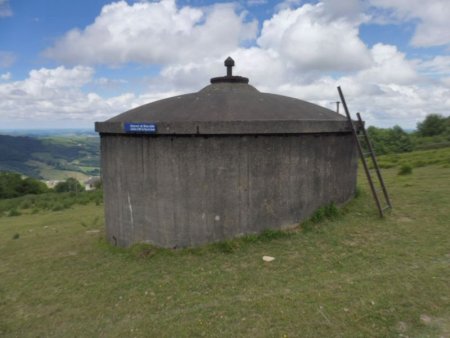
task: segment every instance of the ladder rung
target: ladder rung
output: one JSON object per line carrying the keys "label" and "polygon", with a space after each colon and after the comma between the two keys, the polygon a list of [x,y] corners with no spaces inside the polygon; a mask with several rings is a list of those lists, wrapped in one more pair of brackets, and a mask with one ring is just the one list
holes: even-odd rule
{"label": "ladder rung", "polygon": [[377,177],[376,169],[373,167],[371,168],[369,168],[369,173],[371,176],[372,177]]}
{"label": "ladder rung", "polygon": [[383,196],[383,192],[379,189],[375,188],[374,190],[376,195],[379,196]]}
{"label": "ladder rung", "polygon": [[373,154],[370,152],[363,152],[363,156],[367,156]]}
{"label": "ladder rung", "polygon": [[382,207],[382,211],[384,211],[391,208],[392,207],[388,205],[383,208]]}
{"label": "ladder rung", "polygon": [[383,188],[380,182],[376,182],[372,177],[372,181],[374,185],[374,190],[376,195],[379,196],[385,197]]}

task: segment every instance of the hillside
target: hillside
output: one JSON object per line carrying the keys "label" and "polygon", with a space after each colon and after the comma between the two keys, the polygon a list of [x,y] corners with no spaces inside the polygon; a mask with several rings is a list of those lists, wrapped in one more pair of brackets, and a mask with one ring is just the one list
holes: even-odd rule
{"label": "hillside", "polygon": [[53,179],[64,179],[68,177],[74,177],[81,179],[91,176],[99,175],[99,140],[97,137],[85,136],[51,136],[41,137],[19,136],[0,135],[0,171],[14,171],[31,177],[50,180]]}
{"label": "hillside", "polygon": [[[391,166],[383,171],[394,208],[383,220],[379,218],[364,177],[359,177],[359,195],[332,218],[285,232],[271,232],[193,249],[177,250],[163,250],[140,244],[130,249],[117,249],[104,242],[103,206],[81,199],[79,204],[68,204],[68,209],[55,208],[53,212],[38,204],[24,198],[2,202],[22,206],[21,215],[12,217],[0,214],[0,337],[299,337],[450,337],[450,255],[450,235],[448,229],[450,222],[450,148],[424,152],[402,154],[392,158],[381,157],[380,161]],[[412,174],[398,175],[399,169],[404,163],[412,163]],[[276,258],[268,264],[261,259],[265,254]]]}

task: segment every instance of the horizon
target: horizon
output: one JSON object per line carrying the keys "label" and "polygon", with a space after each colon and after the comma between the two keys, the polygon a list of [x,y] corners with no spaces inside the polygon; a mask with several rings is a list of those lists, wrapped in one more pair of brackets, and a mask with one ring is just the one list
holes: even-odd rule
{"label": "horizon", "polygon": [[[95,127],[91,128],[85,127],[84,129],[83,127],[77,128],[72,128],[62,127],[48,128],[42,127],[44,128],[0,128],[0,135],[2,132],[13,131],[21,132],[28,131],[81,131],[89,131],[96,134],[99,133],[95,131]],[[403,128],[402,126],[398,126],[403,130],[407,132],[410,132],[417,131],[417,127],[415,128]],[[366,127],[373,127],[381,129],[388,129],[393,127],[391,127],[383,128],[370,125]]]}

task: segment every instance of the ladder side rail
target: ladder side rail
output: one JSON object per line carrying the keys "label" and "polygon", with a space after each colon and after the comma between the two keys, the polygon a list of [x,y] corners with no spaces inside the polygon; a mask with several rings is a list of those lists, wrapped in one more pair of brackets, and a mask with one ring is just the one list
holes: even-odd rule
{"label": "ladder side rail", "polygon": [[372,179],[370,173],[367,163],[363,154],[363,150],[359,140],[348,109],[346,103],[345,98],[339,85],[338,90],[343,107],[346,114],[351,127],[354,138],[356,140],[358,151],[360,155],[367,178],[374,198],[379,212],[381,217],[383,217],[383,209],[379,199]]}
{"label": "ladder side rail", "polygon": [[[383,177],[382,177],[380,168],[379,167],[378,162],[376,158],[376,155],[366,131],[365,127],[362,128],[362,129],[365,140],[372,160],[374,165],[375,170],[381,186],[382,188],[383,193],[388,206],[391,208],[392,206],[389,195],[386,188]],[[360,114],[359,112],[355,115],[357,115],[360,125],[362,125],[362,119]]]}

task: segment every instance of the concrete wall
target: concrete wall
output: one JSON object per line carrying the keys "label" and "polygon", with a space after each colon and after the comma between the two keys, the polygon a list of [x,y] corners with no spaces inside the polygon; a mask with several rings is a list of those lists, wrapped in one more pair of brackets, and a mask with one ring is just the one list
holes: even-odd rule
{"label": "concrete wall", "polygon": [[256,233],[266,229],[278,229],[293,226],[310,216],[317,208],[331,202],[339,204],[346,202],[353,196],[356,184],[357,156],[352,134],[346,133],[330,134],[239,136],[164,136],[101,134],[101,154],[106,216],[107,238],[113,245],[128,246],[139,241],[170,248],[190,246],[227,239],[243,234]]}

